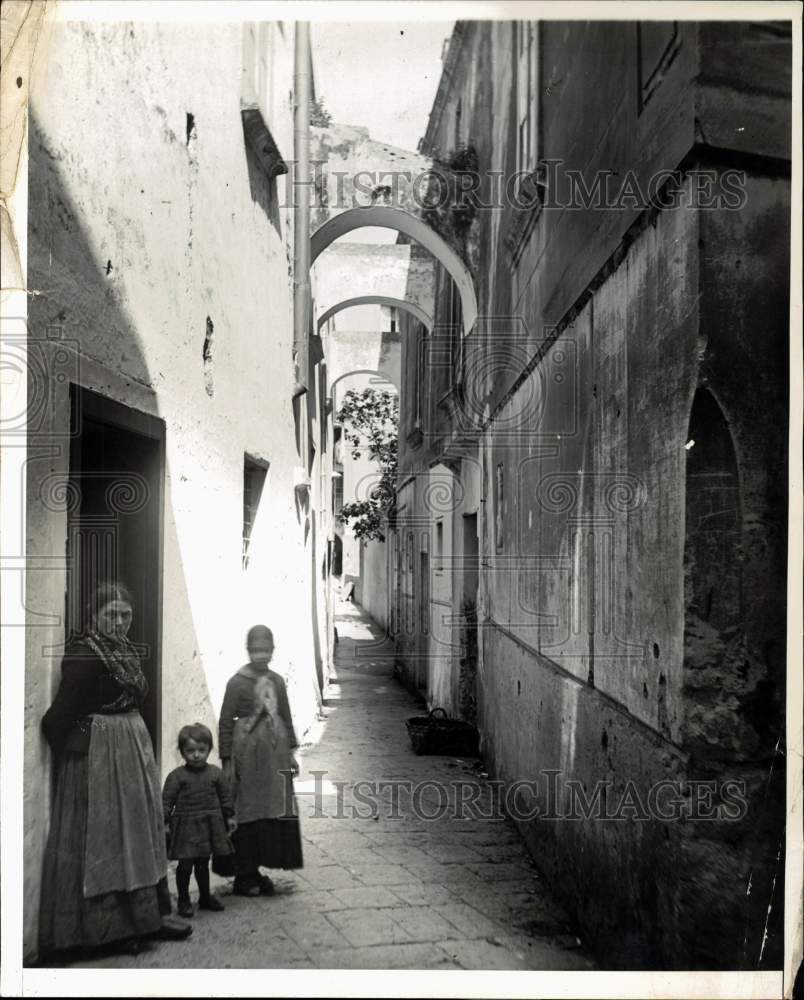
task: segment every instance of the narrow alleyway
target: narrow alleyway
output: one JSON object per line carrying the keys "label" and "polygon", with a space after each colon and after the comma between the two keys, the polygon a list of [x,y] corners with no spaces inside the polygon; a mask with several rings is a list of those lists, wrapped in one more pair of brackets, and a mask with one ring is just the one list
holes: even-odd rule
{"label": "narrow alleyway", "polygon": [[[460,818],[440,798],[439,786],[447,790],[452,806],[456,782],[475,785],[478,811],[490,798],[475,762],[446,757],[415,756],[410,749],[404,719],[422,711],[392,675],[392,648],[358,607],[346,604],[339,609],[335,681],[326,692],[325,719],[317,742],[303,749],[297,790],[303,821],[305,868],[299,872],[272,872],[277,894],[252,900],[232,896],[230,882],[217,878],[217,891],[227,907],[225,913],[198,912],[193,919],[194,933],[186,942],[157,943],[138,956],[111,955],[78,964],[84,967],[181,968],[382,968],[544,970],[590,969],[593,965],[531,861],[513,825],[500,819]],[[355,789],[355,783],[399,780],[421,785],[419,799],[401,790],[394,816],[390,792],[376,797],[367,785]],[[413,815],[411,801],[420,801],[418,812],[434,818]]]}

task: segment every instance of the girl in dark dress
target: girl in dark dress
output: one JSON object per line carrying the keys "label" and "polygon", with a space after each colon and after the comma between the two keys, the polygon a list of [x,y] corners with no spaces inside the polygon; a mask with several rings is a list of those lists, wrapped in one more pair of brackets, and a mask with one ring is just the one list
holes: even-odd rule
{"label": "girl in dark dress", "polygon": [[169,830],[169,858],[178,860],[176,875],[179,914],[184,917],[193,916],[193,909],[189,896],[190,877],[194,869],[199,892],[199,908],[221,912],[225,907],[210,891],[209,859],[211,855],[222,856],[233,854],[233,849],[229,837],[236,830],[237,824],[233,817],[234,810],[227,782],[219,768],[206,762],[213,745],[212,734],[206,726],[197,723],[182,728],[178,737],[178,747],[186,763],[168,774],[163,791],[164,822]]}
{"label": "girl in dark dress", "polygon": [[298,774],[298,765],[293,752],[297,746],[285,684],[281,676],[268,668],[274,649],[273,633],[266,626],[257,625],[248,632],[247,645],[250,661],[231,678],[226,688],[219,725],[219,749],[225,774],[232,784],[237,830],[234,836],[234,892],[243,895],[273,894],[273,883],[269,877],[259,874],[260,866],[277,869],[297,869],[303,867],[300,828],[292,787],[292,775]]}
{"label": "girl in dark dress", "polygon": [[135,647],[126,638],[133,617],[131,597],[121,584],[104,584],[97,587],[86,613],[87,628],[68,642],[62,662],[61,683],[54,702],[42,719],[42,728],[56,758],[57,778],[49,837],[45,853],[40,908],[40,949],[44,956],[57,950],[99,946],[124,941],[130,950],[137,950],[143,937],[156,935],[167,938],[187,937],[192,927],[169,916],[171,908],[166,878],[167,861],[158,774],[149,733],[139,711],[148,689]]}

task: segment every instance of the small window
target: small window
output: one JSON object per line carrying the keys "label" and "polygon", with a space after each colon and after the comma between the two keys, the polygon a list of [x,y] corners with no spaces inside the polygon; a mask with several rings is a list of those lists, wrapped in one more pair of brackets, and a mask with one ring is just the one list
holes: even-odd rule
{"label": "small window", "polygon": [[255,522],[263,490],[268,467],[268,463],[247,455],[244,459],[243,519],[242,544],[242,566],[244,570],[248,568],[249,562],[249,551],[253,527]]}
{"label": "small window", "polygon": [[337,469],[342,468],[343,458],[342,429],[341,425],[335,424],[333,427],[333,466]]}
{"label": "small window", "polygon": [[443,520],[437,520],[435,527],[435,542],[434,546],[435,568],[437,572],[443,572],[443,566],[444,543],[443,534]]}
{"label": "small window", "polygon": [[336,516],[341,512],[343,505],[343,496],[344,492],[343,481],[343,476],[339,473],[333,473],[333,512]]}

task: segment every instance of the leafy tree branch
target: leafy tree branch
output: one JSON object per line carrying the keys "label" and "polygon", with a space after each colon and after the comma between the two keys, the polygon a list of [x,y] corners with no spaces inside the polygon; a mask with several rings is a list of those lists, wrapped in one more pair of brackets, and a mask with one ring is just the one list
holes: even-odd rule
{"label": "leafy tree branch", "polygon": [[384,529],[395,504],[395,487],[397,471],[399,402],[396,394],[369,388],[361,391],[348,390],[335,418],[342,425],[344,441],[351,447],[352,458],[359,459],[364,453],[379,466],[379,478],[370,490],[367,499],[344,504],[339,515],[341,522],[349,525],[356,537],[365,540],[385,540]]}

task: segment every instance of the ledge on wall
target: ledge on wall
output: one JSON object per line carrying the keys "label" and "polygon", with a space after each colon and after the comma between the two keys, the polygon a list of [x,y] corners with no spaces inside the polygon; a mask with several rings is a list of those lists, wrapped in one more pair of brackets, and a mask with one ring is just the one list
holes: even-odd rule
{"label": "ledge on wall", "polygon": [[271,179],[288,172],[288,168],[258,107],[241,108],[241,114],[245,138],[267,175]]}

